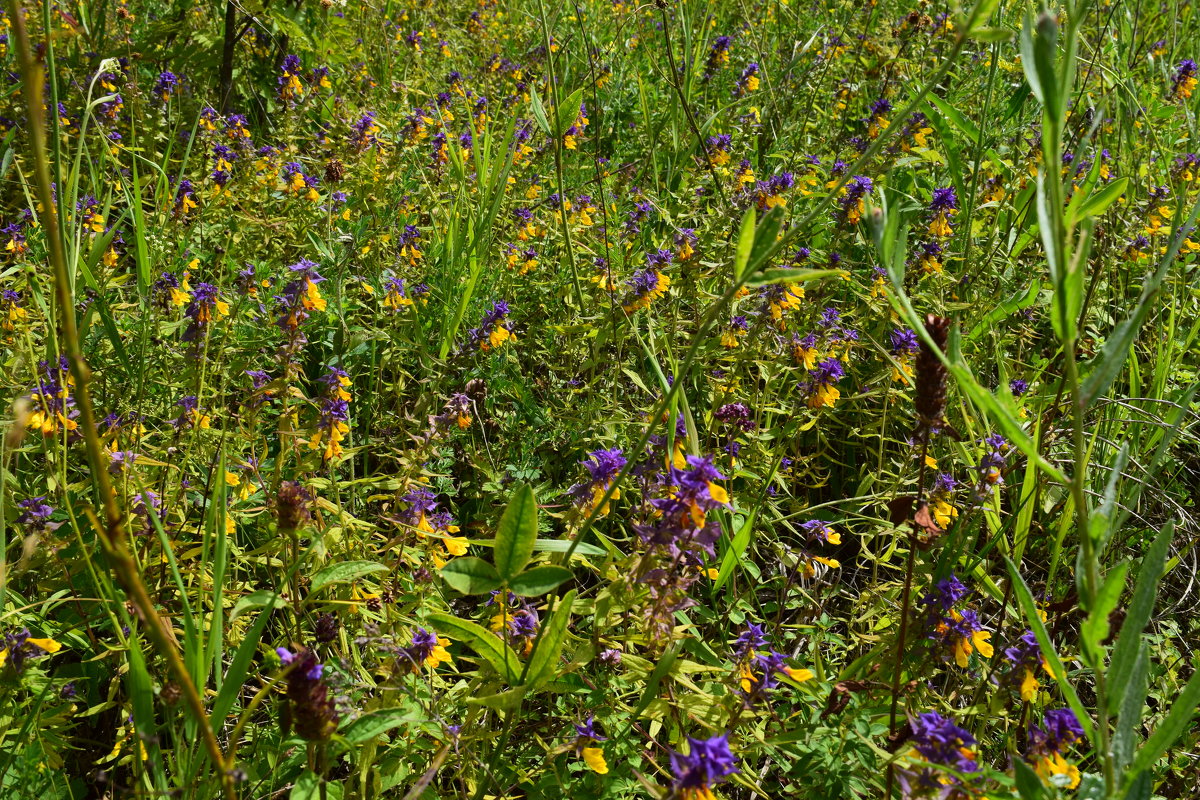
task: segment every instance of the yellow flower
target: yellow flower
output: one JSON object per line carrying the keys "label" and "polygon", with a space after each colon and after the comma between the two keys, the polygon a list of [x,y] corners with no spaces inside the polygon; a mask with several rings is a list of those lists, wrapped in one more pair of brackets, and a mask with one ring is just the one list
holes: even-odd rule
{"label": "yellow flower", "polygon": [[587,747],[582,749],[581,754],[586,764],[590,769],[598,774],[607,774],[609,771],[602,748],[596,747]]}
{"label": "yellow flower", "polygon": [[430,655],[424,661],[425,666],[435,669],[442,663],[452,663],[452,659],[446,648],[450,643],[448,639],[439,636],[436,644],[432,650]]}
{"label": "yellow flower", "polygon": [[1035,769],[1038,775],[1053,785],[1073,789],[1077,787],[1080,781],[1080,775],[1078,767],[1068,762],[1061,754],[1056,753],[1039,759]]}
{"label": "yellow flower", "polygon": [[1032,670],[1026,670],[1020,688],[1020,695],[1023,700],[1027,702],[1031,702],[1036,698],[1040,685]]}

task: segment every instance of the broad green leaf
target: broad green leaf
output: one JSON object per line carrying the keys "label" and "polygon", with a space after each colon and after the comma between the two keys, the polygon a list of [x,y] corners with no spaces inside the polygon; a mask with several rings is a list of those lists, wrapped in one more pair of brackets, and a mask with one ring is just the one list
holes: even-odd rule
{"label": "broad green leaf", "polygon": [[657,696],[659,686],[663,678],[670,672],[678,657],[678,645],[671,645],[658,661],[645,684],[642,695],[631,716],[635,718],[639,716]]}
{"label": "broad green leaf", "polygon": [[931,93],[928,99],[952,125],[967,137],[972,144],[978,144],[980,137],[980,132],[977,126],[957,109],[945,100]]}
{"label": "broad green leaf", "polygon": [[270,590],[258,590],[239,599],[235,604],[229,616],[229,623],[233,623],[236,619],[246,612],[258,608],[269,607],[275,609],[286,607],[288,603],[285,599],[275,592]]}
{"label": "broad green leaf", "polygon": [[1004,28],[986,27],[983,27],[974,29],[970,34],[973,39],[983,42],[1006,42],[1010,40],[1014,37],[1013,31]]}
{"label": "broad green leaf", "polygon": [[530,658],[525,679],[522,684],[531,691],[535,691],[555,676],[565,642],[572,605],[576,592],[572,589],[562,598],[546,625],[546,629]]}
{"label": "broad green leaf", "polygon": [[1046,796],[1045,790],[1041,780],[1031,767],[1021,758],[1013,758],[1013,764],[1015,781],[1021,800],[1043,800]]}
{"label": "broad green leaf", "polygon": [[575,120],[579,113],[583,100],[583,87],[575,91],[564,100],[558,110],[558,127],[555,135],[562,136],[573,125]]}
{"label": "broad green leaf", "polygon": [[321,780],[317,774],[309,769],[305,769],[297,779],[293,785],[289,796],[291,800],[317,800],[320,796],[320,788]]}
{"label": "broad green leaf", "polygon": [[522,571],[529,562],[537,536],[537,502],[532,489],[528,484],[522,484],[515,491],[499,522],[495,540],[493,557],[497,572],[502,580],[509,581]]}
{"label": "broad green leaf", "polygon": [[719,590],[728,580],[736,563],[740,560],[749,544],[758,510],[757,505],[747,517],[733,538],[729,547],[724,554],[718,574],[713,586],[714,591]]}
{"label": "broad green leaf", "polygon": [[[1031,439],[1017,420],[1015,414],[1001,403],[993,393],[980,385],[971,372],[955,346],[952,350],[953,359],[941,352],[925,328],[923,321],[916,312],[904,289],[903,276],[894,263],[888,270],[893,290],[887,297],[898,314],[905,318],[927,347],[934,351],[947,367],[964,393],[991,417],[1005,437],[1033,463],[1057,481],[1065,484],[1069,482],[1061,470],[1046,460],[1039,451],[1036,443]],[[902,253],[897,253],[896,262],[903,262]],[[957,336],[952,336],[951,344],[958,344]]]}
{"label": "broad green leaf", "polygon": [[748,261],[747,267],[751,269],[758,269],[768,261],[777,243],[784,219],[785,213],[783,206],[775,206],[767,211],[758,223],[754,232],[753,244]]}
{"label": "broad green leaf", "polygon": [[442,613],[430,614],[428,620],[436,631],[453,640],[461,641],[472,649],[481,657],[504,679],[511,685],[516,683],[516,670],[520,663],[516,653],[494,633],[473,622]]}
{"label": "broad green leaf", "polygon": [[[573,543],[571,540],[537,539],[534,544],[533,551],[538,552],[562,553],[570,549]],[[598,556],[602,557],[608,554],[603,548],[581,541],[574,549],[574,556]],[[472,539],[467,542],[473,546],[478,546],[491,548],[495,546],[495,539]]]}
{"label": "broad green leaf", "polygon": [[498,589],[502,582],[494,567],[480,558],[468,556],[453,559],[441,569],[442,578],[453,588],[464,595],[484,594]]}
{"label": "broad green leaf", "polygon": [[567,568],[556,565],[540,565],[525,571],[518,575],[509,582],[509,589],[520,597],[538,597],[556,588],[573,577],[573,573]]}
{"label": "broad green leaf", "polygon": [[482,696],[471,696],[466,699],[467,705],[479,705],[503,712],[512,712],[519,708],[527,692],[527,686],[518,686],[498,693]]}
{"label": "broad green leaf", "polygon": [[1011,296],[992,308],[972,327],[970,333],[964,338],[969,342],[974,340],[985,334],[991,334],[994,329],[993,324],[1035,304],[1043,285],[1040,280],[1033,280],[1025,291]]}
{"label": "broad green leaf", "polygon": [[389,571],[388,567],[377,562],[369,561],[349,561],[331,564],[321,569],[312,576],[310,591],[314,593],[327,586],[335,584],[352,582],[368,575]]}
{"label": "broad green leaf", "polygon": [[544,134],[551,136],[552,134],[546,112],[541,100],[539,91],[536,86],[530,86],[531,106],[531,112],[535,121]]}
{"label": "broad green leaf", "polygon": [[1148,772],[1143,772],[1136,775],[1129,784],[1127,789],[1123,795],[1122,800],[1151,800],[1152,795],[1153,781],[1151,774]]}
{"label": "broad green leaf", "polygon": [[1089,197],[1079,210],[1078,217],[1083,218],[1101,215],[1105,211],[1124,194],[1128,186],[1129,180],[1124,176],[1107,185],[1105,188]]}
{"label": "broad green leaf", "polygon": [[419,717],[414,714],[411,710],[403,708],[391,708],[369,712],[356,719],[339,732],[345,739],[353,744],[362,744],[370,741],[392,729],[411,722],[419,721]]}
{"label": "broad green leaf", "polygon": [[757,273],[753,279],[747,281],[745,285],[752,288],[756,288],[773,283],[806,282],[831,277],[842,277],[849,274],[844,270],[832,269],[788,269],[780,268],[767,270]]}

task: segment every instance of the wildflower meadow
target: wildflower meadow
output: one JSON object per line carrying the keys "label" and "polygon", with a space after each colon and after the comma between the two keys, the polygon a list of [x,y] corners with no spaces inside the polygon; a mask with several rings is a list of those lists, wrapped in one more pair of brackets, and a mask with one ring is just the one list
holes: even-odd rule
{"label": "wildflower meadow", "polygon": [[7,0],[0,28],[0,798],[735,800],[971,799],[1186,800],[1200,797],[1200,108],[1197,7],[1189,0],[977,0],[564,0]]}

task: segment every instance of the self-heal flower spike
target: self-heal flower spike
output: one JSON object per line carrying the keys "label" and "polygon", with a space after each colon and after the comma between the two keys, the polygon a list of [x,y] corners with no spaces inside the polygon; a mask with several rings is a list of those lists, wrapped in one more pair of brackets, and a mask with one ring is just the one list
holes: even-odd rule
{"label": "self-heal flower spike", "polygon": [[[291,718],[297,734],[307,741],[324,741],[336,730],[339,717],[334,701],[329,696],[329,688],[324,679],[324,665],[320,663],[311,649],[301,649],[294,654],[285,650],[292,658],[286,660],[287,676],[287,694],[291,709]],[[285,661],[284,654],[280,652],[281,661]]]}

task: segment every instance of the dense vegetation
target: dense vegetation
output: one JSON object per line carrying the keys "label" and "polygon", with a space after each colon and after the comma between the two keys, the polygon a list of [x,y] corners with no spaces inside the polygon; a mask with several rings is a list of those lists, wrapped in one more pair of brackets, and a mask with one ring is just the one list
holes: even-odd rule
{"label": "dense vegetation", "polygon": [[1200,194],[1195,13],[1191,2],[946,3],[824,0],[614,0],[355,3],[11,0],[3,17],[0,192],[0,794],[6,797],[474,798],[1191,798],[1200,788],[1197,553]]}

